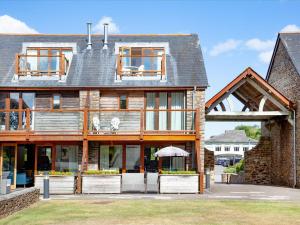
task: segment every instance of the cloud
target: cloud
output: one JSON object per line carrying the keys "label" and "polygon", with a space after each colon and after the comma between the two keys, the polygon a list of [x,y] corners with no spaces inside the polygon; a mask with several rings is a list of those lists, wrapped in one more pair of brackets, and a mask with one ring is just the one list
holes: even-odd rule
{"label": "cloud", "polygon": [[233,39],[228,39],[227,41],[220,43],[216,44],[218,45],[213,46],[212,50],[210,51],[210,55],[213,56],[217,56],[224,53],[229,52],[238,48],[238,47],[241,43],[241,41]]}
{"label": "cloud", "polygon": [[35,34],[39,32],[30,27],[25,23],[17,19],[7,15],[2,15],[4,16],[0,16],[0,33],[26,33]]}
{"label": "cloud", "polygon": [[108,28],[108,32],[112,34],[115,33],[119,33],[120,31],[118,26],[113,20],[111,17],[103,16],[100,20],[92,29],[93,32],[98,33],[103,33],[103,25],[104,23],[108,23],[109,24]]}
{"label": "cloud", "polygon": [[264,51],[260,53],[259,54],[258,56],[261,62],[268,64],[269,64],[273,53],[273,50],[268,50],[270,51]]}
{"label": "cloud", "polygon": [[283,32],[300,32],[300,27],[298,27],[298,26],[294,24],[291,24],[286,26],[280,31]]}
{"label": "cloud", "polygon": [[247,40],[245,44],[249,49],[259,51],[263,51],[273,49],[274,45],[275,45],[275,41],[273,40],[266,40],[264,41],[257,38],[252,38],[254,39]]}

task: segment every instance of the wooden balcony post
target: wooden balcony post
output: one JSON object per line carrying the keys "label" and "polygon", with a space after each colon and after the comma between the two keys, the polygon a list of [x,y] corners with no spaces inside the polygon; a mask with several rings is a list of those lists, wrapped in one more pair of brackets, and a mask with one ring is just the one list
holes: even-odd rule
{"label": "wooden balcony post", "polygon": [[30,109],[28,108],[26,108],[26,130],[29,131],[30,129]]}
{"label": "wooden balcony post", "polygon": [[126,173],[126,146],[124,143],[122,146],[122,173]]}
{"label": "wooden balcony post", "polygon": [[144,173],[145,168],[144,167],[144,145],[142,142],[140,152],[140,173]]}
{"label": "wooden balcony post", "polygon": [[15,61],[15,72],[18,76],[19,72],[19,54],[16,54]]}
{"label": "wooden balcony post", "polygon": [[81,171],[87,171],[88,169],[88,140],[84,139],[86,140],[83,140],[82,158]]}
{"label": "wooden balcony post", "polygon": [[86,108],[84,108],[83,123],[83,133],[84,139],[86,139],[88,134],[88,109]]}
{"label": "wooden balcony post", "polygon": [[140,111],[140,139],[143,140],[144,130],[144,123],[145,125],[144,118],[144,112],[142,108]]}
{"label": "wooden balcony post", "polygon": [[200,108],[197,108],[196,111],[195,119],[194,124],[196,136],[196,139],[199,140],[200,138]]}
{"label": "wooden balcony post", "polygon": [[18,112],[18,129],[21,130],[22,128],[23,117],[22,113],[23,115],[22,105],[23,103],[22,98],[19,98],[18,105],[19,105]]}

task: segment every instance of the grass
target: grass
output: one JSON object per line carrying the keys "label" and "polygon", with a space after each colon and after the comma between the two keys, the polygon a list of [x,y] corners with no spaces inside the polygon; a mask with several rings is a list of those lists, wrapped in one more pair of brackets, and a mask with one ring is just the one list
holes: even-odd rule
{"label": "grass", "polygon": [[109,201],[105,200],[61,200],[41,201],[29,208],[1,220],[0,224],[84,224],[169,224],[252,224],[257,224],[261,225],[268,224],[300,224],[300,204],[288,202],[274,202],[238,200],[210,200],[198,199],[196,200],[115,200]]}

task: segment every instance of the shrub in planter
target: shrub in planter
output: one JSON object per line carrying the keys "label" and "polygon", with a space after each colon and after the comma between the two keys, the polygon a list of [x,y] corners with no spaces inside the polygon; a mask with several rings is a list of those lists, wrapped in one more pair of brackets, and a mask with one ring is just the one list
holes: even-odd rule
{"label": "shrub in planter", "polygon": [[119,170],[89,170],[87,171],[86,171],[82,174],[87,175],[115,175],[119,174]]}
{"label": "shrub in planter", "polygon": [[161,171],[161,174],[171,174],[169,175],[173,174],[176,175],[185,174],[189,175],[190,173],[191,175],[196,174],[196,171],[163,171],[165,170]]}

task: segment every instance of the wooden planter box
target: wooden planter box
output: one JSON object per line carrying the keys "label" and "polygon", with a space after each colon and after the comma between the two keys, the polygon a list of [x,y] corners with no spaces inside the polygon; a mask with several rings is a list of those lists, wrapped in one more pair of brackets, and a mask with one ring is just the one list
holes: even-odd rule
{"label": "wooden planter box", "polygon": [[[53,175],[49,175],[49,188],[50,194],[74,194],[75,188],[75,176],[71,176]],[[40,190],[40,194],[43,194],[44,186],[44,176],[42,175],[35,175],[35,187],[39,188]]]}
{"label": "wooden planter box", "polygon": [[171,174],[161,174],[159,178],[160,192],[161,193],[198,193],[199,191],[199,175],[197,174],[181,174],[183,175],[177,174],[175,175]]}
{"label": "wooden planter box", "polygon": [[121,193],[121,175],[82,175],[82,192],[83,194],[94,193]]}

